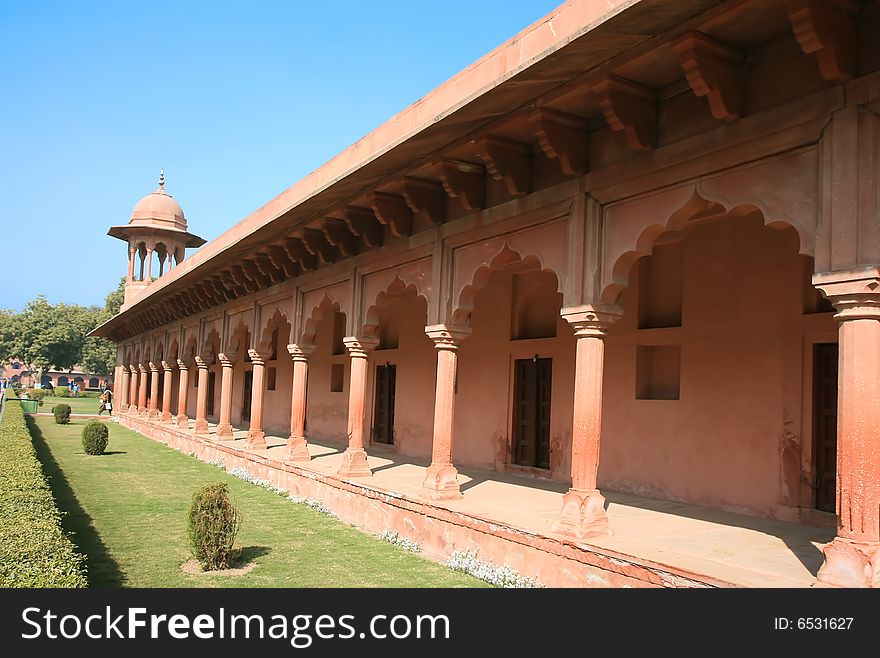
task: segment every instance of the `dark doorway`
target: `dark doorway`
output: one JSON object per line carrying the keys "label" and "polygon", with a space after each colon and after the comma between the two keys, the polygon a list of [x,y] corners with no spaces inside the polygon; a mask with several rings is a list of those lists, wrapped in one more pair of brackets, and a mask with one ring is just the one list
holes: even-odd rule
{"label": "dark doorway", "polygon": [[816,483],[816,508],[823,511],[836,512],[837,423],[838,363],[839,350],[838,344],[816,344],[814,358],[815,367],[814,382],[814,432]]}
{"label": "dark doorway", "polygon": [[214,404],[215,392],[216,372],[209,372],[208,380],[207,403],[206,415],[210,416],[214,416]]}
{"label": "dark doorway", "polygon": [[376,372],[375,405],[373,420],[373,442],[388,444],[393,444],[394,412],[396,381],[396,364],[377,365]]}
{"label": "dark doorway", "polygon": [[243,399],[242,402],[242,421],[249,421],[251,416],[251,405],[253,382],[253,372],[249,370],[244,373]]}
{"label": "dark doorway", "polygon": [[552,358],[536,358],[515,360],[514,438],[514,462],[519,465],[550,469],[550,419]]}

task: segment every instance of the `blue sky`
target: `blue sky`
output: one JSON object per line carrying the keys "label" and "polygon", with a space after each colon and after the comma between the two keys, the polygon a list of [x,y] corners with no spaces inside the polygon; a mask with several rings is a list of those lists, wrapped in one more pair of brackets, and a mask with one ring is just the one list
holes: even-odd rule
{"label": "blue sky", "polygon": [[560,4],[562,0],[495,0],[282,2],[27,2],[0,0],[0,61],[4,62],[0,111],[0,223],[3,233],[0,261],[6,273],[0,292],[0,308],[18,309],[41,292],[52,302],[99,304],[127,270],[125,244],[106,235],[108,226],[127,223],[134,203],[155,188],[160,167],[166,170],[166,190],[182,204],[192,231],[210,240],[408,105]]}

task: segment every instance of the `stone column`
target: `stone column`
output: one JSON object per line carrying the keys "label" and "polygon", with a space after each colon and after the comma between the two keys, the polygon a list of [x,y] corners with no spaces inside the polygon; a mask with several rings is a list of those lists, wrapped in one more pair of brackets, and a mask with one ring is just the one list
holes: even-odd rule
{"label": "stone column", "polygon": [[152,362],[149,363],[150,375],[150,392],[148,408],[148,419],[157,419],[159,416],[158,406],[159,384],[159,373],[158,366]]}
{"label": "stone column", "polygon": [[208,385],[209,374],[208,369],[208,363],[202,358],[196,355],[195,360],[198,371],[197,404],[196,409],[196,416],[194,428],[195,434],[209,434],[209,429],[207,419],[207,407]]}
{"label": "stone column", "polygon": [[253,366],[252,391],[250,424],[247,436],[247,447],[253,449],[266,449],[265,435],[262,426],[263,411],[265,362],[263,356],[254,349],[247,350]]}
{"label": "stone column", "polygon": [[350,391],[348,414],[348,432],[349,442],[337,475],[348,478],[371,476],[363,441],[365,414],[366,390],[368,375],[368,353],[378,345],[378,339],[371,337],[344,337],[344,343],[351,357]]}
{"label": "stone column", "polygon": [[285,454],[285,461],[309,461],[310,457],[304,432],[305,424],[308,377],[308,359],[315,347],[291,344],[286,347],[293,361],[291,413],[291,427]]}
{"label": "stone column", "polygon": [[172,365],[165,361],[162,361],[164,379],[163,384],[163,399],[161,421],[167,423],[172,422],[171,404],[172,392],[173,372]]}
{"label": "stone column", "polygon": [[880,268],[875,266],[813,275],[813,282],[835,306],[839,325],[838,412],[837,439],[837,531],[835,539],[824,547],[825,562],[817,574],[821,583],[846,587],[880,587]]}
{"label": "stone column", "polygon": [[153,249],[149,247],[146,251],[146,256],[144,272],[143,281],[150,282],[152,281],[152,263]]}
{"label": "stone column", "polygon": [[462,498],[457,478],[458,472],[452,463],[454,419],[455,387],[457,368],[457,349],[463,339],[470,335],[471,331],[470,327],[446,325],[427,326],[425,331],[434,342],[437,352],[436,381],[431,465],[427,470],[423,485],[426,496],[435,500]]}
{"label": "stone column", "polygon": [[576,344],[571,467],[571,488],[563,497],[563,506],[552,531],[578,539],[608,533],[608,521],[604,506],[605,500],[597,488],[597,476],[600,452],[603,371],[604,367],[604,338],[609,326],[621,316],[619,309],[585,306],[562,310],[562,315],[575,329]]}
{"label": "stone column", "polygon": [[139,414],[147,414],[148,372],[147,368],[143,364],[139,364],[139,389],[137,410]]}
{"label": "stone column", "polygon": [[139,371],[134,364],[129,365],[130,377],[130,386],[128,396],[128,402],[129,404],[128,411],[131,415],[137,413],[138,381]]}
{"label": "stone column", "polygon": [[188,427],[187,408],[187,401],[189,389],[189,371],[188,364],[179,358],[177,361],[180,373],[179,384],[178,407],[175,423],[177,426]]}
{"label": "stone column", "polygon": [[123,365],[121,368],[121,375],[118,388],[114,387],[117,392],[115,401],[113,399],[113,407],[116,413],[120,413],[125,409],[128,402],[130,383],[130,372],[128,366]]}
{"label": "stone column", "polygon": [[233,429],[231,422],[234,363],[235,359],[233,354],[218,354],[221,365],[221,392],[219,422],[217,432],[218,439],[227,440],[231,440],[234,438]]}
{"label": "stone column", "polygon": [[136,250],[130,247],[129,254],[129,258],[127,280],[128,282],[132,282],[134,279],[134,274],[135,258]]}

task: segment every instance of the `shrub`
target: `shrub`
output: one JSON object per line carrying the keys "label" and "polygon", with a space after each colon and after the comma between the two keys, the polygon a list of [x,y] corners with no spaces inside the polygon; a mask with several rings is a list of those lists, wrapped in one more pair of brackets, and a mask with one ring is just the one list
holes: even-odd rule
{"label": "shrub", "polygon": [[58,424],[68,424],[70,419],[71,411],[70,405],[63,403],[52,406],[52,412],[55,418],[55,422]]}
{"label": "shrub", "polygon": [[45,389],[25,389],[23,392],[27,394],[29,399],[42,401],[50,392]]}
{"label": "shrub", "polygon": [[57,387],[54,391],[54,397],[63,398],[67,398],[72,397],[71,391],[67,388],[61,387]]}
{"label": "shrub", "polygon": [[85,453],[91,455],[100,455],[104,453],[108,443],[108,438],[109,432],[107,427],[104,422],[92,420],[85,425],[81,435],[83,448]]}
{"label": "shrub", "polygon": [[188,516],[188,535],[193,554],[204,570],[213,570],[229,568],[234,553],[232,547],[241,523],[241,512],[231,503],[226,483],[214,483],[205,486],[195,492]]}
{"label": "shrub", "polygon": [[6,406],[0,426],[0,588],[87,587],[83,556],[76,552],[72,543],[61,527],[61,516],[36,456],[22,410],[17,404]]}

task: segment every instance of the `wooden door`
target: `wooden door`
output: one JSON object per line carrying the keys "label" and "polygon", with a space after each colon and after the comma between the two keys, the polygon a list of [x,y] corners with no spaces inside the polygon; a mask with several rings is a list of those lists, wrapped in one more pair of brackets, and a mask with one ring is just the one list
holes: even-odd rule
{"label": "wooden door", "polygon": [[815,417],[814,422],[815,464],[816,474],[816,508],[825,511],[836,512],[837,429],[838,358],[839,354],[838,344],[816,344],[815,351],[814,404]]}
{"label": "wooden door", "polygon": [[242,404],[242,421],[249,421],[251,416],[251,406],[253,382],[253,372],[249,370],[244,373],[243,395]]}
{"label": "wooden door", "polygon": [[377,365],[374,404],[373,429],[373,441],[378,443],[393,444],[394,440],[394,412],[396,381],[396,365],[392,364]]}
{"label": "wooden door", "polygon": [[549,469],[551,384],[552,378],[552,358],[532,358],[515,361],[514,430],[514,463],[521,465]]}

